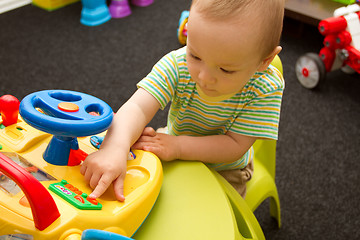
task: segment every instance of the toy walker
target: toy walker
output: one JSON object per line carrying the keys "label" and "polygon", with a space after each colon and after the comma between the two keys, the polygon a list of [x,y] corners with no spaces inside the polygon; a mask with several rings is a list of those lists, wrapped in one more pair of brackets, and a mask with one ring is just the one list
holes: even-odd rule
{"label": "toy walker", "polygon": [[325,78],[326,72],[330,72],[341,68],[345,73],[360,73],[360,5],[354,4],[337,9],[334,13],[334,17],[322,20],[318,26],[320,33],[325,36],[324,41],[324,47],[321,49],[319,54],[312,53],[308,53],[300,57],[297,61],[295,67],[297,78],[302,86],[309,89],[312,89],[318,86]]}
{"label": "toy walker", "polygon": [[[0,98],[1,125],[0,132],[0,142],[2,150],[0,154],[0,240],[25,239],[29,240],[40,239],[59,239],[64,240],[81,239],[82,232],[87,229],[97,229],[94,234],[99,236],[99,231],[110,231],[114,240],[116,234],[120,234],[129,239],[140,226],[152,208],[159,193],[162,181],[162,167],[159,159],[151,153],[142,151],[134,151],[134,157],[128,159],[127,170],[124,186],[125,203],[117,201],[111,187],[106,191],[104,195],[97,199],[87,197],[92,191],[80,173],[80,164],[88,154],[98,149],[91,144],[89,135],[98,134],[102,135],[112,122],[113,112],[107,104],[98,98],[82,93],[64,90],[47,90],[33,93],[25,97],[20,103],[14,96],[6,95]],[[92,236],[93,232],[89,232],[87,236]]]}

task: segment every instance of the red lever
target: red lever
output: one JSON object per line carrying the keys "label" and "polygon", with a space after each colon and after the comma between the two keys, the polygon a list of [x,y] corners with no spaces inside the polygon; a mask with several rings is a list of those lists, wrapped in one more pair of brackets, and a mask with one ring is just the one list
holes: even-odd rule
{"label": "red lever", "polygon": [[6,127],[13,124],[17,123],[19,110],[20,101],[15,97],[11,95],[4,95],[0,97],[0,111],[2,118],[4,127],[5,126]]}
{"label": "red lever", "polygon": [[60,214],[56,205],[52,197],[45,187],[33,176],[23,168],[14,162],[6,156],[0,152],[0,170],[7,176],[17,183],[22,190],[26,196],[30,204],[33,216],[35,227],[40,230],[43,230],[53,223],[56,219],[60,217]]}

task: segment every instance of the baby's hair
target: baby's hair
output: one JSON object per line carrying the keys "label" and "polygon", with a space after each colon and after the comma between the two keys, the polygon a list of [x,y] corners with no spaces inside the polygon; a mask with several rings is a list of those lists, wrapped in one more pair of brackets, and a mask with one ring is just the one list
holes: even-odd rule
{"label": "baby's hair", "polygon": [[259,40],[262,57],[266,57],[270,55],[273,50],[279,45],[283,23],[285,0],[193,0],[191,6],[196,6],[197,11],[206,17],[213,20],[221,20],[239,17],[239,21],[242,18],[255,18],[254,25],[248,27],[254,27],[258,25],[262,35]]}

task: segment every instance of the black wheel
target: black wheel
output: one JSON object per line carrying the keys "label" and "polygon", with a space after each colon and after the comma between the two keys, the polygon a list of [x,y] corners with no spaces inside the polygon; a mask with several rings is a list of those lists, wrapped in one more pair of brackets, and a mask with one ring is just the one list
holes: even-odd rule
{"label": "black wheel", "polygon": [[295,66],[296,75],[298,80],[303,87],[310,89],[312,89],[318,86],[320,82],[324,80],[326,73],[325,65],[321,59],[318,54],[312,53],[308,53],[304,55],[298,58],[298,59]]}

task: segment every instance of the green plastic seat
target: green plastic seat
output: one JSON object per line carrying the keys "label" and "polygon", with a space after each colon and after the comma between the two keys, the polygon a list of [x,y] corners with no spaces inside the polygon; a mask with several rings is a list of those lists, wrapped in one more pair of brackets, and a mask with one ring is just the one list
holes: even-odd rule
{"label": "green plastic seat", "polygon": [[162,187],[156,203],[145,221],[132,238],[139,240],[182,240],[186,239],[229,240],[264,240],[265,238],[261,228],[255,216],[246,203],[230,184],[216,172],[210,169],[204,164],[200,162],[178,161],[163,162],[164,178]]}
{"label": "green plastic seat", "polygon": [[278,226],[281,227],[280,203],[277,188],[275,182],[276,151],[276,140],[258,140],[253,144],[254,150],[254,173],[252,178],[247,184],[247,192],[245,200],[251,210],[254,211],[265,199],[270,198],[270,215],[278,220]]}

